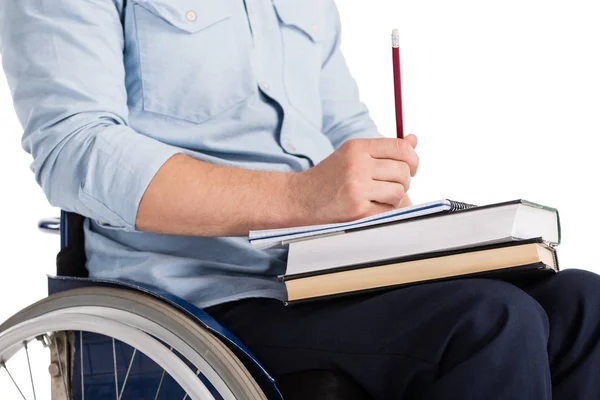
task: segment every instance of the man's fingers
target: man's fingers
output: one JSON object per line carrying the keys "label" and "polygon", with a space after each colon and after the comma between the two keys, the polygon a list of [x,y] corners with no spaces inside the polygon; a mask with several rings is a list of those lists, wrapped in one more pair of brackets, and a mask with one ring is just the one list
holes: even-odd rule
{"label": "man's fingers", "polygon": [[414,148],[412,149],[416,149],[418,142],[418,137],[413,134],[408,134],[410,135],[405,136],[404,140],[408,142]]}
{"label": "man's fingers", "polygon": [[409,165],[411,171],[411,175],[415,175],[417,171],[419,162],[419,158],[411,144],[407,141],[403,139],[395,139],[381,138],[379,139],[370,139],[368,151],[371,156],[376,159],[389,159],[398,161],[402,161]]}
{"label": "man's fingers", "polygon": [[369,196],[369,200],[379,203],[389,205],[395,208],[399,207],[406,192],[404,186],[399,183],[390,182],[372,181],[371,188],[368,194]]}
{"label": "man's fingers", "polygon": [[405,162],[386,159],[375,159],[374,163],[372,179],[379,181],[393,182],[402,184],[407,192],[410,189],[411,173],[409,165]]}
{"label": "man's fingers", "polygon": [[390,211],[395,209],[398,208],[398,207],[387,204],[384,204],[375,202],[371,202],[370,208],[367,216],[370,216]]}

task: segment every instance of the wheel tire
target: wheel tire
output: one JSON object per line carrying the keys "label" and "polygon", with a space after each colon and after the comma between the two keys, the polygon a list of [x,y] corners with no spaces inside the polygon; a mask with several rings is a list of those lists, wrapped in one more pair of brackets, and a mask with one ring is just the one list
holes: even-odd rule
{"label": "wheel tire", "polygon": [[130,312],[155,323],[168,330],[177,336],[187,344],[211,366],[223,380],[232,392],[237,400],[267,400],[265,396],[256,382],[245,367],[227,346],[182,311],[152,296],[131,290],[116,288],[94,287],[88,288],[75,289],[54,294],[24,309],[13,316],[0,326],[0,333],[28,320],[39,317],[51,312],[72,308],[89,306],[94,307],[102,307]]}

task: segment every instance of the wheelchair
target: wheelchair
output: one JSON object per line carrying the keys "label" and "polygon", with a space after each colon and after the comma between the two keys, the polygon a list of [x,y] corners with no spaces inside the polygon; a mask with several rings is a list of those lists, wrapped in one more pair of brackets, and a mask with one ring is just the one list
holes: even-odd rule
{"label": "wheelchair", "polygon": [[[42,399],[40,387],[51,393],[51,400],[147,400],[174,399],[259,400],[367,400],[367,396],[358,385],[339,371],[317,370],[284,375],[275,380],[244,344],[204,311],[180,298],[157,288],[135,282],[91,279],[85,267],[83,216],[62,211],[60,218],[40,222],[39,229],[61,234],[61,249],[57,257],[57,275],[48,277],[48,297],[24,309],[0,325],[0,375],[4,374],[8,383],[0,386],[0,398]],[[17,376],[17,369],[26,371]]]}

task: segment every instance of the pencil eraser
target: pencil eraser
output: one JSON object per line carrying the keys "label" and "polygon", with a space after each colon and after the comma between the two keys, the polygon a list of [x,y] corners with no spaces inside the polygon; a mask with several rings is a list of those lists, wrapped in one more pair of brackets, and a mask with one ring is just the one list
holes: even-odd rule
{"label": "pencil eraser", "polygon": [[392,46],[396,48],[400,47],[399,46],[399,31],[398,29],[394,29],[392,32]]}

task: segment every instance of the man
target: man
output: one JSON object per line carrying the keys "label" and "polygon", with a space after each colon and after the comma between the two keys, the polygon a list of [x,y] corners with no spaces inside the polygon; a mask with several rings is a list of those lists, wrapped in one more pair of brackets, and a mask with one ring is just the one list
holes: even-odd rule
{"label": "man", "polygon": [[285,289],[275,278],[285,270],[285,251],[252,249],[245,238],[249,230],[352,220],[409,204],[406,194],[419,165],[415,135],[402,140],[382,138],[361,102],[340,50],[340,20],[333,0],[11,0],[0,3],[0,47],[5,71],[24,130],[23,147],[32,154],[34,175],[53,205],[85,216],[86,265],[93,277],[126,278],[158,286],[204,308],[242,339],[276,377],[286,373],[316,369],[335,369],[349,375],[375,399],[449,399],[600,399],[600,384],[595,374],[600,366],[600,278],[592,273],[571,270],[524,289],[493,280],[466,280],[436,283],[294,307],[284,308]]}

